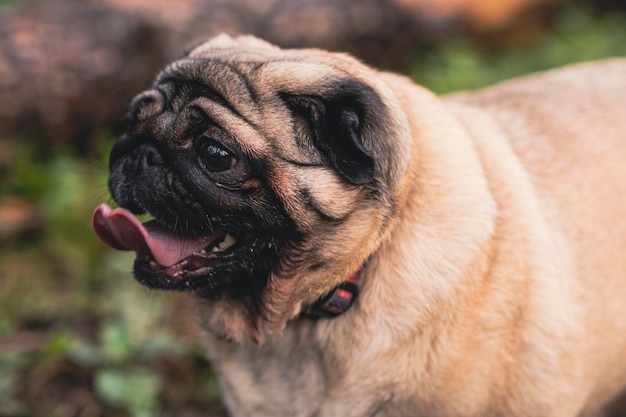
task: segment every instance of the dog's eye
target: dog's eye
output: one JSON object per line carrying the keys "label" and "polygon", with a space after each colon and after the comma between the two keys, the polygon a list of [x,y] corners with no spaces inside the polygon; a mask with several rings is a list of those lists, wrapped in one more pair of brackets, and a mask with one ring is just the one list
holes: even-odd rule
{"label": "dog's eye", "polygon": [[221,172],[232,168],[237,163],[237,159],[226,149],[221,144],[215,140],[210,138],[208,138],[201,143],[199,150],[200,158],[208,170],[212,172]]}

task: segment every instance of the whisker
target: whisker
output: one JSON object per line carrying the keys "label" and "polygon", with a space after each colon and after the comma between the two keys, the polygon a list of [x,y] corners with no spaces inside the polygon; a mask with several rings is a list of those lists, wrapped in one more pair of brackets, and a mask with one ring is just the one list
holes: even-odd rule
{"label": "whisker", "polygon": [[206,216],[208,226],[211,233],[214,233],[215,230],[213,226],[209,215],[207,214],[205,214],[205,218]]}

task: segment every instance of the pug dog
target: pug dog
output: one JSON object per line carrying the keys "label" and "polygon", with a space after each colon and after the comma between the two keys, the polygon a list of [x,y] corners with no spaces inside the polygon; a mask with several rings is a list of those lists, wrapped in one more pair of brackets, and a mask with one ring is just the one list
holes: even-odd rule
{"label": "pug dog", "polygon": [[[484,90],[439,97],[402,76],[377,71],[344,54],[311,49],[282,49],[250,36],[231,38],[223,34],[191,50],[159,73],[150,89],[136,96],[129,108],[126,131],[111,151],[109,187],[117,208],[103,204],[94,211],[93,226],[101,239],[115,249],[135,251],[134,277],[148,288],[190,292],[228,410],[233,416],[418,417],[568,417],[597,415],[626,385],[626,59],[581,64],[508,82]],[[147,213],[153,219],[142,224],[135,215]]]}

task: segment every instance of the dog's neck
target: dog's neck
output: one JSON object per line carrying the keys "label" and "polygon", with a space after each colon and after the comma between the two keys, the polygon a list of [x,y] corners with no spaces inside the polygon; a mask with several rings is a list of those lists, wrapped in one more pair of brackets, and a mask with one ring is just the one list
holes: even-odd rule
{"label": "dog's neck", "polygon": [[364,266],[357,271],[347,277],[348,278],[331,291],[303,310],[299,315],[304,318],[332,318],[341,315],[351,307],[358,293],[358,289],[357,285],[364,267]]}

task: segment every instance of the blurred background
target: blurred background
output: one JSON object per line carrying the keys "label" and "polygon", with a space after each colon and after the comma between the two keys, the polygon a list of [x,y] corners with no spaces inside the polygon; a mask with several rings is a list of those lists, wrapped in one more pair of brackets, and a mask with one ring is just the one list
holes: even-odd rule
{"label": "blurred background", "polygon": [[439,93],[480,87],[510,77],[580,61],[626,54],[626,1],[622,0],[195,0],[0,0],[0,417],[36,416],[67,417],[223,416],[218,387],[199,344],[199,336],[185,296],[152,292],[136,284],[129,273],[134,255],[111,251],[94,238],[90,225],[91,212],[100,202],[111,201],[107,190],[107,157],[129,99],[147,86],[160,67],[186,49],[217,33],[251,33],[286,47],[312,46],[351,52],[375,67],[399,71]]}

